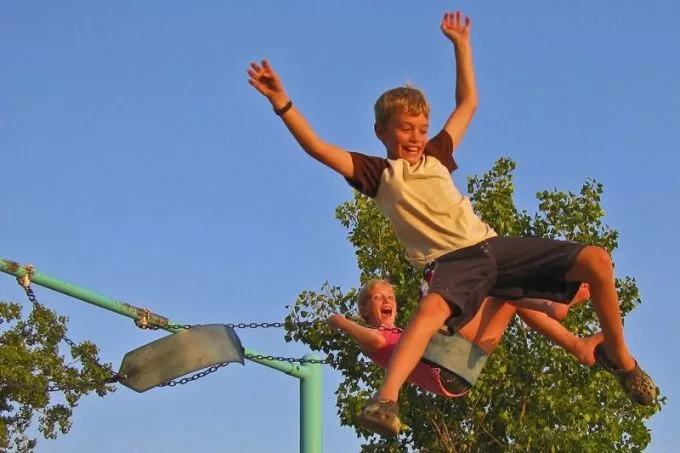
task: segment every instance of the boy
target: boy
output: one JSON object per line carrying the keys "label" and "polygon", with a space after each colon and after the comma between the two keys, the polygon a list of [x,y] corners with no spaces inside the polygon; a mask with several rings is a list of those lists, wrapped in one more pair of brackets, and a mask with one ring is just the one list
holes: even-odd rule
{"label": "boy", "polygon": [[429,106],[421,92],[412,88],[398,88],[384,93],[375,104],[375,134],[387,149],[387,159],[346,151],[319,138],[286,94],[277,75],[265,60],[261,65],[251,63],[249,83],[268,99],[293,136],[309,155],[341,174],[356,189],[374,199],[381,212],[388,218],[405,249],[410,263],[432,275],[429,290],[420,300],[418,308],[401,336],[388,367],[384,383],[362,413],[363,422],[376,432],[388,432],[393,419],[398,420],[398,391],[420,360],[431,337],[445,323],[454,332],[474,317],[486,296],[491,295],[506,300],[526,297],[566,302],[572,298],[582,281],[589,284],[594,307],[603,332],[603,343],[596,348],[597,361],[616,376],[631,399],[640,404],[653,404],[657,393],[653,382],[631,355],[625,342],[611,259],[607,252],[599,247],[542,238],[500,237],[474,213],[468,198],[463,196],[453,183],[450,174],[457,166],[452,155],[478,107],[470,43],[471,21],[457,13],[445,13],[441,26],[442,32],[453,44],[457,64],[456,107],[440,132],[428,142]]}
{"label": "boy", "polygon": [[[472,348],[462,348],[458,358],[460,369],[468,371],[470,363],[480,363],[480,372],[486,359],[498,345],[512,317],[517,313],[526,324],[572,354],[584,365],[591,366],[595,364],[594,349],[603,339],[600,333],[584,339],[576,337],[558,322],[541,313],[531,310],[519,309],[494,298],[487,298],[474,318],[459,330],[459,339],[457,344],[465,343]],[[331,327],[344,331],[358,343],[363,353],[379,366],[386,367],[401,333],[394,325],[398,309],[393,287],[387,281],[375,279],[368,282],[359,290],[358,299],[359,314],[369,327],[363,326],[337,313],[330,316],[327,321]],[[421,360],[408,378],[409,382],[425,390],[444,397],[464,397],[475,382],[460,374],[444,369],[437,365]],[[583,284],[572,304],[583,302],[590,298],[587,286]],[[485,355],[481,361],[476,356],[481,352]],[[393,432],[399,432],[399,427],[394,425]],[[561,304],[567,308],[571,305]]]}

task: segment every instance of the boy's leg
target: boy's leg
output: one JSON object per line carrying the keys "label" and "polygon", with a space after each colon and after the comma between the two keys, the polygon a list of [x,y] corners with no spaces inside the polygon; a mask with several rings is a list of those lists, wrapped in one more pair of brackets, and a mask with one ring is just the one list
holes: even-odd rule
{"label": "boy's leg", "polygon": [[640,368],[636,360],[631,356],[624,339],[622,322],[617,292],[615,285],[613,266],[609,253],[600,247],[587,246],[578,255],[566,275],[566,280],[580,280],[589,283],[592,301],[604,335],[604,340],[601,346],[596,347],[595,354],[597,362],[607,370],[614,374],[631,399],[640,404],[647,405],[654,404],[658,394],[658,390],[651,377]]}
{"label": "boy's leg", "polygon": [[586,338],[579,338],[572,333],[557,321],[542,313],[531,310],[520,309],[516,312],[522,320],[531,328],[552,341],[576,357],[584,365],[591,366],[595,364],[595,347],[602,342],[603,337],[602,332]]}
{"label": "boy's leg", "polygon": [[[397,400],[400,389],[420,360],[431,338],[442,326],[447,319],[451,317],[452,311],[449,305],[442,296],[436,293],[429,293],[422,298],[416,311],[409,322],[396,346],[387,368],[384,384],[379,388],[372,401],[363,408],[359,421],[367,429],[385,436],[396,436],[401,428]],[[483,349],[490,354],[500,341],[506,327],[515,312],[515,308],[500,301],[487,298],[482,303],[480,309],[471,320],[460,329],[459,334]]]}
{"label": "boy's leg", "polygon": [[623,328],[614,278],[613,267],[609,254],[603,249],[599,247],[542,238],[498,238],[489,241],[488,250],[499,263],[498,287],[522,286],[525,297],[549,299],[567,303],[575,295],[581,282],[588,283],[593,304],[604,335],[604,347],[614,365],[623,370],[632,370],[636,365],[626,346],[623,335]]}
{"label": "boy's leg", "polygon": [[[387,367],[385,379],[371,402],[365,406],[359,418],[360,423],[372,431],[391,436],[397,435],[401,426],[398,415],[399,409],[396,403],[400,389],[420,360],[432,336],[445,324],[453,331],[457,331],[477,314],[480,306],[495,281],[496,275],[496,263],[480,246],[472,246],[451,253],[439,258],[426,272],[427,286],[416,311],[400,337]],[[431,278],[427,278],[428,270]]]}
{"label": "boy's leg", "polygon": [[378,391],[375,398],[379,400],[385,400],[396,401],[401,387],[421,359],[426,348],[431,338],[451,315],[451,309],[440,295],[433,293],[429,293],[421,300],[415,313],[404,330],[396,346],[387,368],[384,382]]}
{"label": "boy's leg", "polygon": [[491,295],[521,288],[525,297],[543,298],[567,303],[576,294],[581,282],[588,283],[591,297],[603,334],[603,344],[596,346],[596,360],[617,377],[631,399],[641,404],[653,404],[657,393],[650,377],[640,369],[628,350],[623,335],[623,327],[614,277],[613,266],[608,252],[599,247],[542,238],[506,238],[487,240],[486,251],[498,262],[498,274],[496,287],[491,291]]}
{"label": "boy's leg", "polygon": [[592,302],[604,335],[604,349],[607,355],[616,367],[624,371],[629,371],[635,369],[636,363],[629,351],[625,342],[621,315],[614,277],[613,266],[608,252],[599,247],[586,246],[577,256],[565,277],[569,281],[581,281],[589,283]]}
{"label": "boy's leg", "polygon": [[399,418],[398,394],[401,387],[421,359],[427,345],[434,333],[441,328],[447,318],[451,316],[451,309],[441,296],[433,292],[422,297],[416,312],[404,330],[396,346],[386,370],[386,376],[382,386],[378,390],[371,401],[364,407],[358,421],[366,428],[381,435],[391,437],[397,436],[401,428],[401,422]]}

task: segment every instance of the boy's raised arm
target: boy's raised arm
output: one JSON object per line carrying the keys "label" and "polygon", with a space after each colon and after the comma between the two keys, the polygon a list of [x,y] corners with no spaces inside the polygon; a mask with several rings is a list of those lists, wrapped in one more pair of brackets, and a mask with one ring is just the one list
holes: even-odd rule
{"label": "boy's raised arm", "polygon": [[472,119],[477,107],[477,94],[470,41],[471,21],[469,17],[463,17],[460,12],[445,14],[441,24],[442,32],[453,42],[456,62],[456,107],[445,124],[444,128],[453,139],[454,150],[460,142]]}
{"label": "boy's raised arm", "polygon": [[351,179],[354,175],[354,167],[350,153],[344,149],[328,143],[320,139],[306,120],[288,97],[278,76],[268,62],[264,60],[261,64],[251,63],[251,67],[247,71],[250,77],[248,82],[270,101],[275,112],[279,115],[298,143],[309,155],[346,177]]}

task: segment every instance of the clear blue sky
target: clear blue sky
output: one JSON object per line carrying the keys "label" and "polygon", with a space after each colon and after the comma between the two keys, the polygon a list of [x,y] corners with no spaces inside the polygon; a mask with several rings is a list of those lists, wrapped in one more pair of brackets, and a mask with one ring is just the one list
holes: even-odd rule
{"label": "clear blue sky", "polygon": [[[281,75],[289,94],[325,139],[372,155],[384,152],[372,132],[372,104],[382,91],[409,81],[424,89],[433,105],[432,127],[440,127],[453,106],[453,62],[451,46],[438,29],[442,12],[459,8],[473,18],[473,44],[480,97],[478,114],[458,152],[457,183],[465,189],[464,176],[486,171],[500,155],[509,155],[518,162],[516,202],[533,210],[535,192],[550,187],[577,191],[588,176],[605,184],[606,221],[622,233],[615,257],[618,274],[637,278],[644,302],[625,322],[630,348],[670,398],[669,403],[650,423],[653,439],[649,452],[665,452],[680,444],[677,367],[680,309],[672,290],[680,266],[678,234],[678,127],[680,123],[680,4],[667,0],[648,3],[624,1],[524,2],[352,2],[146,1],[0,2],[0,162],[3,180],[0,195],[0,257],[36,265],[40,271],[188,323],[259,321],[281,321],[300,290],[317,289],[326,279],[347,289],[356,286],[358,273],[352,250],[334,214],[335,207],[352,196],[343,180],[307,157],[295,144],[263,98],[248,85],[245,70],[251,60],[268,58]],[[250,362],[231,366],[192,385],[137,394],[122,387],[108,398],[88,397],[77,408],[71,433],[54,441],[41,441],[38,452],[186,452],[293,452],[298,450],[298,380]],[[70,317],[70,335],[75,339],[94,339],[103,358],[118,367],[123,354],[159,336],[136,329],[130,320],[44,289],[37,289],[42,302]],[[325,452],[357,451],[359,443],[352,430],[340,427],[334,404],[338,375],[326,368],[324,392]],[[281,331],[240,331],[243,345],[268,354],[302,356],[307,348],[283,342]],[[0,298],[24,301],[12,277],[0,275]]]}

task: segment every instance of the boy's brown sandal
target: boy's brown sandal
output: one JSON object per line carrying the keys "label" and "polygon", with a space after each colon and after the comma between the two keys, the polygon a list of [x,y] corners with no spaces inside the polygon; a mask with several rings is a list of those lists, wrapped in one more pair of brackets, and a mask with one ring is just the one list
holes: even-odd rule
{"label": "boy's brown sandal", "polygon": [[396,401],[372,399],[364,408],[358,419],[360,425],[375,433],[377,433],[385,437],[397,437],[401,428],[401,423],[399,417],[399,406]]}
{"label": "boy's brown sandal", "polygon": [[642,405],[651,405],[655,403],[659,391],[650,376],[641,369],[636,360],[636,365],[634,369],[629,371],[624,371],[616,367],[606,355],[602,342],[595,349],[595,356],[598,364],[605,370],[613,374],[618,380],[631,400]]}

